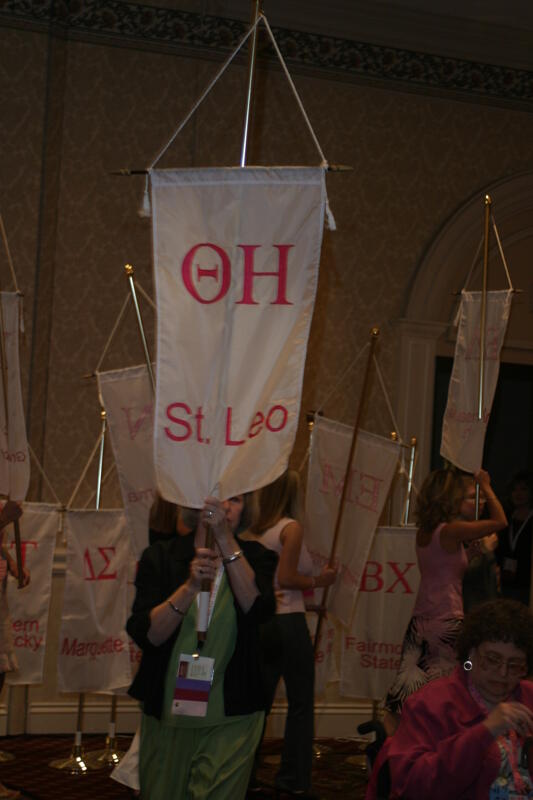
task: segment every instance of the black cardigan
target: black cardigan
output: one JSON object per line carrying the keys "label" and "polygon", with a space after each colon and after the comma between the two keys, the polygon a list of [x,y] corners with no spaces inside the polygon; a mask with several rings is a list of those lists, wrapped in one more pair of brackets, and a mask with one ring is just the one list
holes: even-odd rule
{"label": "black cardigan", "polygon": [[[188,579],[189,565],[194,555],[194,534],[185,537],[177,536],[168,541],[159,541],[145,550],[140,560],[136,578],[136,595],[127,627],[129,635],[143,651],[141,663],[129,691],[130,695],[142,701],[144,713],[161,719],[165,678],[171,653],[179,632],[180,625],[169,639],[159,646],[150,643],[147,636],[150,625],[150,611],[165,600]],[[226,716],[248,714],[267,708],[267,700],[261,676],[261,665],[259,651],[259,625],[275,614],[275,599],[273,587],[273,578],[278,559],[277,554],[255,541],[237,540],[255,574],[256,585],[260,593],[247,613],[243,612],[238,603],[234,600],[237,617],[237,636],[235,650],[224,675],[224,702]]]}

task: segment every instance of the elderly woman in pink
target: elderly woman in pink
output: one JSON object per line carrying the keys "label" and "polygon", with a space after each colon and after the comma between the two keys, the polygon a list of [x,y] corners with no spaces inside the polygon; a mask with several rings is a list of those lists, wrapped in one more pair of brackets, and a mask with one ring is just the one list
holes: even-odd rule
{"label": "elderly woman in pink", "polygon": [[533,684],[524,678],[533,672],[533,618],[525,605],[513,600],[495,600],[475,607],[466,618],[457,646],[459,664],[451,675],[428,684],[406,700],[397,732],[385,742],[378,756],[367,791],[366,800],[396,799],[411,800],[511,800],[517,798],[533,798],[533,751]]}

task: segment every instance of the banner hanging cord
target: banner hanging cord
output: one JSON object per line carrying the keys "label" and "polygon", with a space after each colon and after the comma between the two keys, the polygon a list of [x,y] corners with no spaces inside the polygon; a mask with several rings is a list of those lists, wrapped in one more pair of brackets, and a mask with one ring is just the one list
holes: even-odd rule
{"label": "banner hanging cord", "polygon": [[334,386],[330,393],[326,397],[317,410],[317,413],[323,410],[326,404],[331,398],[338,390],[342,384],[347,375],[352,370],[363,355],[370,346],[368,341],[363,347],[355,358],[348,366],[344,371],[339,379]]}
{"label": "banner hanging cord", "polygon": [[0,213],[0,225],[2,237],[4,244],[5,249],[13,283],[15,288],[16,293],[20,294],[20,291],[17,282],[16,274],[14,268],[9,246],[6,232],[2,216]]}
{"label": "banner hanging cord", "polygon": [[102,433],[100,432],[98,436],[95,444],[79,479],[73,492],[66,505],[66,509],[70,509],[75,498],[85,478],[89,468],[99,448],[101,443]]}
{"label": "banner hanging cord", "polygon": [[482,236],[479,243],[478,247],[476,251],[470,268],[468,273],[463,287],[463,291],[466,291],[467,287],[472,275],[475,266],[483,245],[484,237]]}
{"label": "banner hanging cord", "polygon": [[[92,375],[96,374],[101,371],[100,368],[103,362],[114,337],[121,323],[129,302],[131,301],[132,297],[131,293],[128,293],[120,310],[116,320],[104,347],[102,354]],[[135,280],[135,286],[143,296],[155,312],[156,310],[156,305],[152,299],[140,284]]]}
{"label": "banner hanging cord", "polygon": [[262,16],[258,16],[258,18],[238,44],[236,49],[231,53],[215,76],[195,103],[180,123],[164,147],[159,152],[154,160],[148,167],[148,171],[152,170],[174,141],[183,128],[196,111],[226,70],[242,47],[246,42],[257,26]]}
{"label": "banner hanging cord", "polygon": [[309,131],[312,137],[321,159],[321,166],[327,168],[328,164],[317,137],[314,131],[308,116],[305,110],[295,85],[291,77],[287,67],[269,24],[265,15],[261,13],[260,17],[263,21],[271,39],[272,43],[286,76]]}
{"label": "banner hanging cord", "polygon": [[378,361],[374,354],[373,359],[378,379],[382,389],[387,407],[390,415],[393,426],[393,430],[398,434],[399,442],[402,446],[404,443],[403,439],[399,430],[398,424],[395,418],[389,396],[387,392],[382,373],[380,369]]}
{"label": "banner hanging cord", "polygon": [[95,374],[100,371],[101,364],[102,364],[111,343],[115,335],[125,313],[127,306],[131,299],[131,295],[132,294],[128,293],[125,299],[109,336],[104,347],[103,353],[100,358],[94,371]]}
{"label": "banner hanging cord", "polygon": [[136,280],[134,282],[136,287],[143,296],[148,303],[152,308],[155,312],[157,310],[155,302],[153,300],[144,289],[140,283]]}
{"label": "banner hanging cord", "polygon": [[[344,371],[332,390],[321,404],[315,413],[319,413],[322,412],[324,407],[328,401],[336,392],[343,382],[346,376],[353,368],[365,352],[368,347],[370,347],[370,343],[368,341],[355,358]],[[309,458],[311,447],[311,441],[309,441],[305,454],[297,470],[298,473],[301,474]],[[350,312],[349,317],[352,312]]]}
{"label": "banner hanging cord", "polygon": [[37,468],[54,498],[54,499],[59,506],[63,505],[58,497],[41,464],[37,456],[28,441],[28,446],[29,452],[34,461]]}
{"label": "banner hanging cord", "polygon": [[509,290],[513,291],[514,289],[511,279],[510,274],[504,253],[499,234],[493,214],[491,212],[491,220],[495,236],[500,254],[505,271],[509,286]]}

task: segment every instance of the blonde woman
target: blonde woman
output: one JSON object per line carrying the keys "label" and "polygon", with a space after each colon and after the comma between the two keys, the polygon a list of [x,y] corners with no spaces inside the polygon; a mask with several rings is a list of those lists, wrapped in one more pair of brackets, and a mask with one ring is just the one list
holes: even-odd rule
{"label": "blonde woman", "polygon": [[331,585],[336,577],[336,570],[325,568],[320,575],[314,576],[312,561],[303,540],[303,529],[298,519],[298,474],[293,471],[287,471],[275,481],[257,492],[254,519],[248,531],[243,534],[243,538],[256,539],[265,547],[277,553],[279,560],[274,580],[276,600],[276,615],[263,629],[265,678],[272,703],[279,679],[283,677],[287,693],[288,707],[281,764],[276,780],[277,789],[302,797],[310,797],[312,757],[314,692],[314,654],[305,616],[304,591]]}

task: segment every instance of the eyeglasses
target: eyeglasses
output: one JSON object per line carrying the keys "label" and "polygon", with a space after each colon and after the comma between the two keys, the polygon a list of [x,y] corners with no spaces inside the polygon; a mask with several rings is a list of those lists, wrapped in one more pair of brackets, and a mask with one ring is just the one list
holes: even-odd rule
{"label": "eyeglasses", "polygon": [[501,672],[502,667],[505,666],[506,670],[510,676],[517,677],[522,677],[526,675],[528,670],[528,666],[526,661],[521,659],[506,659],[498,653],[491,651],[485,653],[478,651],[480,659],[480,664],[483,669],[488,670]]}

